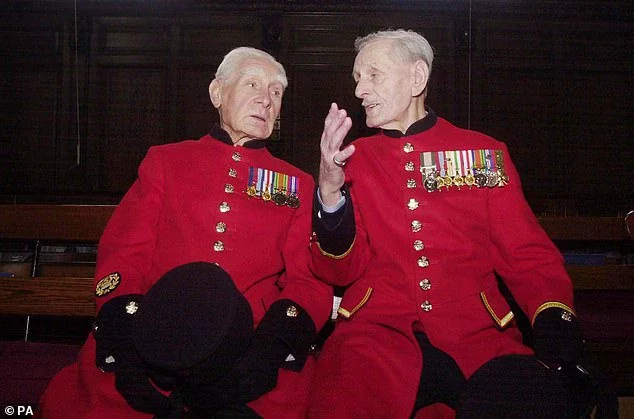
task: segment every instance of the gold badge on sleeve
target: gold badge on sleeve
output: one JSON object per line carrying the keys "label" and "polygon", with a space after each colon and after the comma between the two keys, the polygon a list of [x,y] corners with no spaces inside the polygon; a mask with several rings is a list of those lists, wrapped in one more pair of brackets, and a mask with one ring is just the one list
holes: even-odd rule
{"label": "gold badge on sleeve", "polygon": [[104,296],[108,294],[118,287],[121,281],[120,273],[115,272],[107,275],[100,280],[97,284],[95,290],[95,294],[98,298]]}

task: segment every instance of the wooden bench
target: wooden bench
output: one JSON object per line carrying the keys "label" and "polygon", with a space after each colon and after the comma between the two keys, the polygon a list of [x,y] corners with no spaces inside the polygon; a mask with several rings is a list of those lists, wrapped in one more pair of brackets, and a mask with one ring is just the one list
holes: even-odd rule
{"label": "wooden bench", "polygon": [[9,314],[69,316],[94,316],[95,311],[92,269],[87,269],[89,274],[78,277],[68,276],[40,276],[38,271],[40,267],[41,250],[43,243],[83,242],[96,244],[116,206],[106,205],[0,205],[0,240],[32,241],[34,248],[34,252],[30,270],[31,274],[29,278],[20,277],[0,278],[0,313]]}
{"label": "wooden bench", "polygon": [[[0,241],[7,243],[27,243],[31,254],[25,263],[0,262],[0,271],[5,273],[0,279],[0,317],[5,318],[5,323],[24,325],[21,340],[7,340],[7,326],[0,333],[0,406],[21,404],[35,407],[46,386],[56,372],[76,359],[82,341],[87,336],[92,318],[95,314],[93,276],[95,263],[69,264],[62,263],[52,264],[42,263],[42,250],[48,245],[60,245],[77,243],[96,244],[107,222],[116,206],[50,205],[0,205]],[[76,326],[71,334],[78,335],[75,343],[49,342],[34,342],[30,333],[32,328],[49,328],[52,323],[61,327]],[[8,277],[10,269],[15,272],[15,277]]]}
{"label": "wooden bench", "polygon": [[[32,243],[34,252],[26,277],[0,277],[0,315],[49,316],[69,318],[81,316],[90,317],[95,315],[93,280],[92,274],[94,266],[82,270],[80,276],[72,269],[66,275],[47,275],[40,261],[42,247],[48,243],[96,243],[116,205],[0,205],[0,242],[15,241],[27,241]],[[634,395],[634,336],[629,335],[605,338],[601,332],[602,322],[610,322],[610,330],[626,333],[632,325],[632,304],[620,306],[613,304],[613,297],[618,297],[618,301],[634,301],[634,266],[623,264],[607,264],[595,266],[567,265],[582,307],[580,314],[582,324],[592,332],[588,339],[591,360],[599,366],[614,383],[619,395]],[[23,400],[4,400],[10,402],[35,403],[46,383],[55,371],[72,361],[79,347],[54,343],[14,342],[0,342],[0,361],[22,369],[29,377],[23,383],[15,376],[1,375],[6,366],[0,365],[0,388],[5,387],[4,383],[13,387],[32,386],[32,396],[25,395]],[[632,243],[622,217],[540,217],[539,221],[551,238],[564,250],[569,246],[599,244],[605,247],[625,245],[631,250]],[[48,361],[41,359],[45,353]],[[28,338],[27,329],[24,340]]]}

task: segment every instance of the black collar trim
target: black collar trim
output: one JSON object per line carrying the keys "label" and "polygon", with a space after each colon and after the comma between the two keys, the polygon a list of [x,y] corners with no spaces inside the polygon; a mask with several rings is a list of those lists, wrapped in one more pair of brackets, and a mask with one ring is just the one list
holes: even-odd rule
{"label": "black collar trim", "polygon": [[431,108],[426,108],[427,112],[427,115],[409,126],[405,133],[398,130],[383,130],[384,135],[393,138],[399,138],[416,134],[426,131],[430,129],[435,125],[437,121],[437,117]]}
{"label": "black collar trim", "polygon": [[[211,130],[210,135],[214,138],[228,145],[234,145],[232,140],[228,132],[223,129],[218,125],[216,123]],[[251,140],[246,142],[243,146],[247,148],[257,149],[266,147],[267,143],[267,140]]]}

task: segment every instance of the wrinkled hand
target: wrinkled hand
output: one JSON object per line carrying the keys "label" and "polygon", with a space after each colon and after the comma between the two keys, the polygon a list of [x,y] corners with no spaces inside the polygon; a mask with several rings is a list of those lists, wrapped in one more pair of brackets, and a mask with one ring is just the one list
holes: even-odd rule
{"label": "wrinkled hand", "polygon": [[324,123],[324,129],[322,133],[320,146],[321,152],[321,156],[319,178],[319,186],[320,196],[324,204],[330,206],[334,206],[339,200],[341,196],[340,190],[344,183],[345,177],[343,167],[335,164],[334,157],[339,162],[344,164],[354,152],[355,148],[351,145],[340,151],[340,148],[344,140],[352,125],[352,121],[344,109],[339,109],[336,103],[332,103]]}

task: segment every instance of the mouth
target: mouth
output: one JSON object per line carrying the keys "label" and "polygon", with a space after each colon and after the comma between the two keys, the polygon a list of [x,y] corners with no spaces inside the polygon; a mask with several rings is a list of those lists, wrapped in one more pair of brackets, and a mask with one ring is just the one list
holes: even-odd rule
{"label": "mouth", "polygon": [[251,115],[250,116],[250,117],[262,122],[266,122],[267,120],[267,118],[263,116],[255,114]]}
{"label": "mouth", "polygon": [[363,106],[366,112],[367,113],[371,111],[380,105],[377,103],[371,103],[369,104],[364,104]]}

